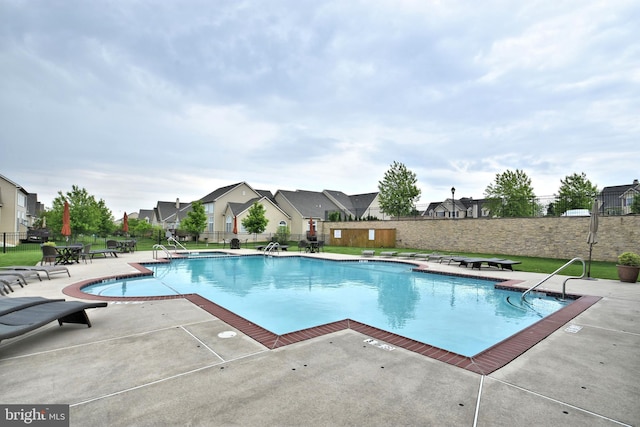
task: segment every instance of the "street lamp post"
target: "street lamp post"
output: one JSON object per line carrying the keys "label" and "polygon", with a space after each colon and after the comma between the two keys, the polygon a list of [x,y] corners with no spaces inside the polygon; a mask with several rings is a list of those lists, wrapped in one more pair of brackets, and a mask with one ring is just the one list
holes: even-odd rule
{"label": "street lamp post", "polygon": [[452,209],[451,214],[452,218],[455,218],[455,197],[454,199],[455,191],[455,187],[453,187],[451,188],[452,200]]}

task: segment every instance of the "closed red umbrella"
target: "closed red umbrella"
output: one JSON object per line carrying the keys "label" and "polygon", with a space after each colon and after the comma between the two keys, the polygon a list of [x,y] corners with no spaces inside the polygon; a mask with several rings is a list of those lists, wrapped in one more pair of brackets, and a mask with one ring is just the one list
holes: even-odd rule
{"label": "closed red umbrella", "polygon": [[309,232],[309,236],[315,236],[315,232],[314,228],[313,219],[311,216],[309,220],[309,225],[310,229]]}
{"label": "closed red umbrella", "polygon": [[126,234],[127,233],[129,232],[128,217],[128,216],[125,211],[123,219],[123,230]]}
{"label": "closed red umbrella", "polygon": [[237,221],[237,216],[234,216],[233,229],[233,234],[238,234]]}
{"label": "closed red umbrella", "polygon": [[62,217],[63,223],[61,233],[62,235],[67,237],[71,235],[70,218],[70,212],[69,205],[67,201],[65,201],[63,213],[63,219]]}

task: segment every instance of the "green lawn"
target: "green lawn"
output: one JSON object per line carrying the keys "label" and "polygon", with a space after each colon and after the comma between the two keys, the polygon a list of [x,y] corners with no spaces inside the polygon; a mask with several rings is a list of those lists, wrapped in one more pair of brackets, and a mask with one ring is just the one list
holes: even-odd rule
{"label": "green lawn", "polygon": [[[515,265],[514,270],[518,271],[542,273],[548,274],[554,272],[570,259],[557,259],[526,257],[506,254],[471,253],[455,253],[458,255],[489,258],[506,258],[517,261],[521,261],[521,264]],[[21,251],[6,253],[0,253],[0,267],[12,265],[34,265],[41,260],[41,251]],[[605,279],[618,280],[615,263],[609,262],[593,261],[591,267],[591,277]],[[325,246],[324,251],[330,253],[360,255],[364,248]],[[191,242],[184,244],[189,249],[196,249],[200,250],[211,249],[222,249],[222,244],[209,244],[201,243],[197,244]],[[563,270],[558,274],[573,276],[579,276],[582,271],[581,262],[577,262]],[[391,250],[402,252],[430,253],[435,251],[406,248],[399,249],[385,248],[386,251]],[[139,241],[137,250],[151,250],[155,241]],[[264,244],[264,242],[247,242],[246,247],[251,248],[258,244]],[[291,242],[289,248],[292,252],[296,250],[296,242]],[[377,249],[376,253],[381,252]]]}

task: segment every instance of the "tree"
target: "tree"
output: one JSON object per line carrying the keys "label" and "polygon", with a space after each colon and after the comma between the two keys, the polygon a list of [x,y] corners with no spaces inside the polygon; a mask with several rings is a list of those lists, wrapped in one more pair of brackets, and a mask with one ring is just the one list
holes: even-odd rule
{"label": "tree", "polygon": [[635,194],[632,202],[631,209],[631,213],[638,214],[640,214],[640,194]]}
{"label": "tree", "polygon": [[148,237],[152,236],[152,230],[153,226],[145,220],[140,219],[136,218],[131,218],[127,221],[129,221],[129,232],[132,237]]}
{"label": "tree", "polygon": [[556,215],[560,215],[568,210],[575,209],[591,209],[592,204],[598,193],[597,187],[589,181],[584,173],[579,174],[575,173],[562,179],[558,195],[556,195],[557,203],[554,210]]}
{"label": "tree", "polygon": [[207,222],[207,217],[205,213],[204,204],[200,201],[194,201],[191,205],[191,211],[187,213],[187,215],[180,224],[180,228],[184,230],[189,234],[194,237],[194,241],[198,241],[200,233],[205,229]]}
{"label": "tree", "polygon": [[94,196],[89,194],[86,189],[73,185],[71,190],[65,194],[59,191],[58,196],[54,199],[52,208],[47,214],[47,226],[53,233],[60,233],[62,226],[62,217],[65,201],[69,201],[72,235],[89,234],[99,234],[105,236],[111,232],[115,227],[113,223],[113,216],[103,200],[96,201]]}
{"label": "tree", "polygon": [[256,202],[248,209],[248,215],[241,221],[242,225],[248,232],[254,234],[256,238],[258,236],[256,235],[264,232],[268,224],[268,220],[265,216],[265,210],[264,206]]}
{"label": "tree", "polygon": [[524,171],[519,170],[513,171],[508,170],[501,174],[496,174],[495,182],[487,187],[484,194],[489,199],[488,204],[493,216],[500,217],[528,217],[533,216],[540,210],[540,206],[536,203],[531,181]]}
{"label": "tree", "polygon": [[417,179],[415,173],[407,169],[404,164],[394,161],[390,168],[385,174],[383,180],[378,182],[380,210],[383,212],[396,217],[410,215],[414,210],[415,202],[419,200],[421,192],[416,185]]}
{"label": "tree", "polygon": [[98,216],[98,226],[95,232],[98,235],[102,237],[106,237],[113,234],[116,227],[114,223],[113,218],[111,212],[107,207],[103,199],[97,202]]}
{"label": "tree", "polygon": [[279,226],[276,233],[276,241],[281,245],[287,245],[290,237],[290,231],[288,226]]}

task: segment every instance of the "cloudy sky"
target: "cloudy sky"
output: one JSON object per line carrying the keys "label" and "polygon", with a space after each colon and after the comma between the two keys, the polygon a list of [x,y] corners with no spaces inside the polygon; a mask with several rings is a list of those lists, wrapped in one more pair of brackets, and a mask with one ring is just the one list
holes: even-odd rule
{"label": "cloudy sky", "polygon": [[640,5],[637,0],[460,1],[416,0],[291,0],[250,1],[0,0],[0,173],[35,194],[49,207],[57,193],[78,185],[108,204],[115,216],[154,207],[157,201],[193,201],[226,184],[245,181],[257,190],[340,190],[348,194],[372,193],[394,160],[415,171],[422,194],[419,205],[446,199],[455,185],[457,197],[481,198],[498,173],[521,168],[531,178],[536,196],[553,195],[567,175],[584,172],[596,186],[629,184],[640,175]]}

